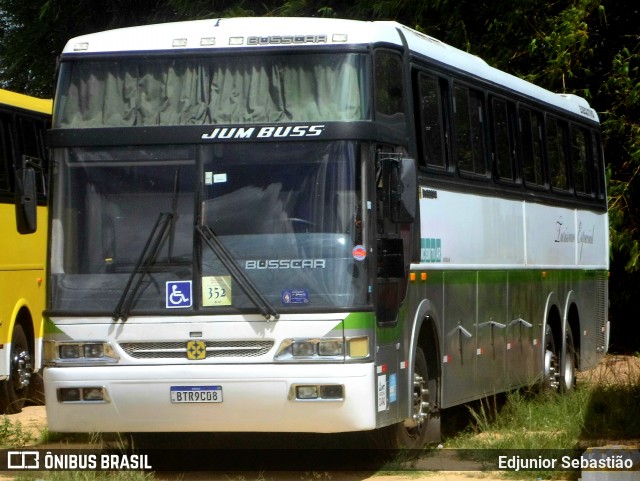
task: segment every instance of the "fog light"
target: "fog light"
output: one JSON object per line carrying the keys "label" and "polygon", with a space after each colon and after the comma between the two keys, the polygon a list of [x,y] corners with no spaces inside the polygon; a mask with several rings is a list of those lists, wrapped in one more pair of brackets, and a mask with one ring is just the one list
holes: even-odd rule
{"label": "fog light", "polygon": [[58,390],[58,398],[59,402],[76,402],[81,400],[81,389],[77,388],[63,388]]}
{"label": "fog light", "polygon": [[104,401],[104,392],[103,388],[99,387],[91,387],[87,388],[82,388],[82,397],[84,401]]}
{"label": "fog light", "polygon": [[296,386],[296,399],[317,399],[319,395],[318,386]]}
{"label": "fog light", "polygon": [[344,399],[344,389],[342,385],[324,385],[320,387],[320,397],[323,399]]}

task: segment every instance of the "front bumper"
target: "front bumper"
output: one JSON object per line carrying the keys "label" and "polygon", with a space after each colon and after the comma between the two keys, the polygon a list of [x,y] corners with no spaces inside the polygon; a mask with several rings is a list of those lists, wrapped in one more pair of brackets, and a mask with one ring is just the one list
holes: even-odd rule
{"label": "front bumper", "polygon": [[[47,417],[49,430],[55,432],[310,432],[325,433],[370,430],[376,427],[376,396],[373,363],[348,364],[281,364],[203,365],[72,367],[51,367],[44,370]],[[222,386],[223,403],[171,403],[170,386],[212,386]],[[291,396],[296,385],[343,385],[344,397],[339,400],[298,400]],[[61,402],[57,395],[60,388],[83,388],[101,386],[107,395],[105,401]]]}

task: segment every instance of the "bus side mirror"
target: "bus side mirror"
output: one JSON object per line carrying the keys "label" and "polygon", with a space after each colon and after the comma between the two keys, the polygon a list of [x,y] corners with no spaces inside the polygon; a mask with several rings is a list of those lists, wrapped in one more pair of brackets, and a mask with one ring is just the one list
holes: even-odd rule
{"label": "bus side mirror", "polygon": [[17,231],[21,234],[27,234],[34,233],[37,228],[37,198],[36,175],[34,168],[26,166],[16,170],[15,183],[15,196],[16,217]]}
{"label": "bus side mirror", "polygon": [[394,162],[390,174],[390,216],[392,221],[398,223],[412,223],[416,215],[417,195],[417,174],[414,160],[410,158],[402,158]]}

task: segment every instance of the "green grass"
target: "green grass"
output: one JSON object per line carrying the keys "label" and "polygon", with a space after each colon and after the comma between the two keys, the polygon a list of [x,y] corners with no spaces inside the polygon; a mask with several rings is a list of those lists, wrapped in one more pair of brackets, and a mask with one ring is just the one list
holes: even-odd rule
{"label": "green grass", "polygon": [[[620,444],[632,440],[637,443],[640,438],[640,373],[627,369],[621,376],[618,370],[606,369],[596,378],[591,378],[580,383],[576,389],[568,393],[535,392],[531,390],[522,390],[508,394],[504,403],[497,403],[492,400],[485,401],[469,409],[472,421],[466,431],[445,442],[445,447],[473,451],[472,457],[482,460],[483,452],[495,462],[495,451],[517,450],[581,450],[606,444]],[[577,479],[579,473],[565,472],[541,472],[525,473],[533,479]]]}
{"label": "green grass", "polygon": [[587,415],[586,408],[590,395],[589,388],[580,388],[566,396],[549,393],[542,393],[536,396],[526,392],[515,392],[508,395],[504,406],[498,408],[492,402],[482,402],[480,406],[472,409],[471,413],[474,422],[467,432],[447,443],[448,447],[475,449],[562,449],[573,448],[577,446]]}
{"label": "green grass", "polygon": [[[495,451],[518,450],[577,450],[608,444],[623,444],[632,440],[637,444],[640,440],[640,370],[611,368],[597,371],[598,375],[582,379],[575,390],[564,394],[523,390],[470,405],[467,409],[467,426],[444,442],[444,447],[462,451],[470,450],[474,459],[482,461],[483,453],[489,453],[486,458],[495,463]],[[36,439],[18,422],[12,424],[8,417],[4,415],[0,428],[0,447],[21,447],[43,442],[70,443],[85,442],[89,444],[114,448],[126,445],[125,440],[118,438],[106,438],[93,435],[61,435],[44,431],[40,440]],[[17,476],[17,481],[154,481],[154,474],[133,471],[111,472],[75,472],[27,473]],[[512,473],[520,479],[577,479],[581,473],[573,472],[549,471]],[[410,476],[413,460],[400,458],[382,467],[382,473],[403,471]],[[331,478],[328,473],[310,472],[303,475],[303,480],[326,481]],[[250,477],[246,479],[268,480],[262,472],[258,478]]]}
{"label": "green grass", "polygon": [[25,430],[20,422],[12,423],[7,415],[2,415],[2,422],[0,425],[0,447],[5,447],[18,448],[33,444],[36,440],[30,431]]}

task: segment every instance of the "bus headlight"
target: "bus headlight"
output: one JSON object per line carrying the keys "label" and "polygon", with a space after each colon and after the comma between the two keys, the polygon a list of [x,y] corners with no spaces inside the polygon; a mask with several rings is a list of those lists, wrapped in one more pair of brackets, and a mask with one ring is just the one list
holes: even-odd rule
{"label": "bus headlight", "polygon": [[352,360],[364,360],[370,357],[369,336],[361,336],[347,339],[341,338],[295,339],[286,339],[282,341],[274,358],[277,361],[299,362],[302,361],[316,361],[320,362],[337,361],[342,362]]}
{"label": "bus headlight", "polygon": [[92,342],[66,342],[46,341],[44,344],[44,363],[49,366],[71,364],[75,365],[84,364],[113,364],[119,361],[119,357],[108,342],[90,341]]}
{"label": "bus headlight", "polygon": [[76,359],[81,357],[81,352],[80,345],[76,344],[65,344],[60,346],[59,351],[59,359]]}
{"label": "bus headlight", "polygon": [[344,352],[344,340],[340,339],[341,340],[328,340],[322,341],[318,343],[318,354],[321,356],[343,356]]}
{"label": "bus headlight", "polygon": [[344,361],[344,338],[338,338],[302,339],[286,339],[281,343],[275,356],[275,360],[280,361]]}
{"label": "bus headlight", "polygon": [[304,341],[300,340],[298,341],[293,341],[291,345],[291,352],[292,356],[297,357],[313,357],[315,353],[315,343],[310,341]]}

